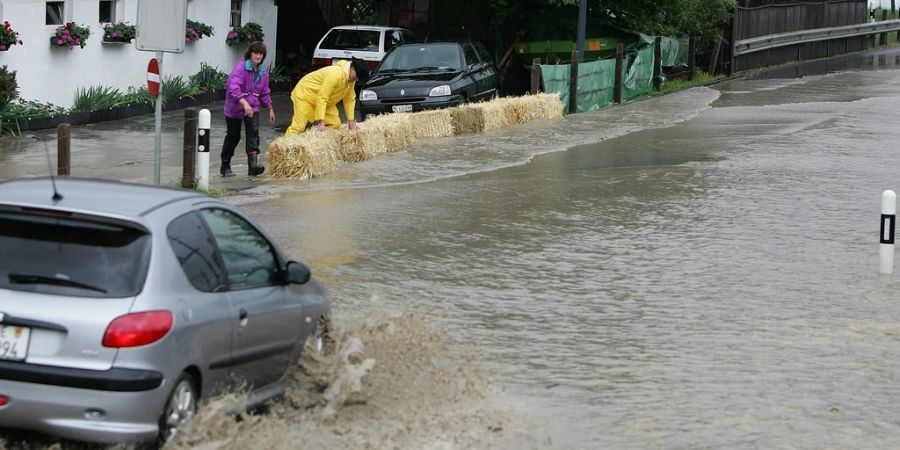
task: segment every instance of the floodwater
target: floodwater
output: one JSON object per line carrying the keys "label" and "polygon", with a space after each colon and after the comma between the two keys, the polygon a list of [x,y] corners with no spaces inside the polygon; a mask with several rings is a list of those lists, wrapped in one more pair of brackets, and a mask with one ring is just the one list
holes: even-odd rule
{"label": "floodwater", "polygon": [[900,294],[895,276],[877,274],[881,191],[900,188],[898,106],[900,102],[900,71],[877,65],[865,70],[790,78],[735,80],[601,111],[511,127],[475,136],[429,140],[410,149],[352,165],[319,180],[271,182],[228,197],[256,218],[292,255],[309,263],[332,297],[339,333],[339,352],[324,360],[306,359],[292,376],[289,397],[266,413],[235,421],[204,409],[197,427],[175,447],[227,448],[895,448],[900,442]]}

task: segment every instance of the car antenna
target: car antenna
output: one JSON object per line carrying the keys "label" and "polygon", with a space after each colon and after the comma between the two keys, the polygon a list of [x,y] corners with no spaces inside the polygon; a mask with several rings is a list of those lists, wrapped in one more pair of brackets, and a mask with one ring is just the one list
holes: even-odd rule
{"label": "car antenna", "polygon": [[58,191],[56,187],[54,174],[53,173],[52,163],[49,154],[49,150],[46,141],[42,140],[36,135],[33,137],[43,144],[44,149],[50,175],[51,183],[53,191],[52,201],[58,202],[64,198]]}

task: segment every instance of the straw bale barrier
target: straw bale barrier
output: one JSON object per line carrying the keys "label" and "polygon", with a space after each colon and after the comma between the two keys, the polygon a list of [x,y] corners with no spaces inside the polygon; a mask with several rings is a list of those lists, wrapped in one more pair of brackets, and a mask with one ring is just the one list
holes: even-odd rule
{"label": "straw bale barrier", "polygon": [[335,130],[328,130],[319,132],[309,132],[297,135],[279,137],[270,144],[268,154],[270,169],[270,177],[275,178],[311,178],[335,172],[338,166],[338,154],[340,143],[340,132]]}
{"label": "straw bale barrier", "polygon": [[370,159],[382,153],[397,151],[412,145],[420,138],[442,137],[482,132],[515,123],[525,123],[538,118],[558,118],[564,114],[558,93],[499,98],[486,102],[474,103],[453,108],[409,113],[395,113],[377,116],[360,123],[353,132],[345,127],[321,131],[313,130],[297,135],[280,137],[270,144],[268,155],[271,178],[312,178],[335,172],[338,168],[341,160],[348,162],[357,162]]}
{"label": "straw bale barrier", "polygon": [[451,113],[446,109],[438,109],[434,110],[428,110],[415,113],[409,115],[413,128],[416,138],[432,138],[453,136],[454,135]]}

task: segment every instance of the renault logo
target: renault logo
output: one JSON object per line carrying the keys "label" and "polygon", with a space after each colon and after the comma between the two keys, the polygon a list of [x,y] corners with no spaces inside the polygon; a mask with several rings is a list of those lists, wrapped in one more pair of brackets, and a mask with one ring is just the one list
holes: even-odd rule
{"label": "renault logo", "polygon": [[405,95],[405,90],[401,89],[400,93],[401,95]]}

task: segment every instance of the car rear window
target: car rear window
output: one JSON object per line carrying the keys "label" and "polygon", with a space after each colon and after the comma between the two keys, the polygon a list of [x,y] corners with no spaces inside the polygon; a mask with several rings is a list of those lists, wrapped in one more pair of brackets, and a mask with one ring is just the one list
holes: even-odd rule
{"label": "car rear window", "polygon": [[150,256],[150,236],[146,231],[125,225],[90,220],[19,213],[1,212],[0,220],[0,288],[21,291],[80,297],[115,298],[134,296],[140,292],[146,277]]}
{"label": "car rear window", "polygon": [[320,49],[371,51],[375,52],[379,51],[380,31],[362,30],[332,29],[326,36],[320,45]]}

